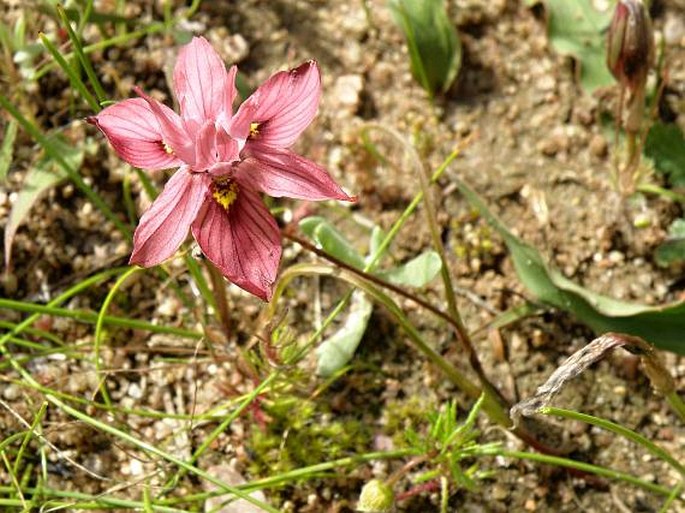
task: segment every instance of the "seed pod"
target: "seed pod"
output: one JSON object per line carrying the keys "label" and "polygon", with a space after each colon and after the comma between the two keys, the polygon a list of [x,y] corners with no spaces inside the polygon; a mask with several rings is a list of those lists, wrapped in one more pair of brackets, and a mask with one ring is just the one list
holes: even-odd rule
{"label": "seed pod", "polygon": [[392,489],[389,485],[378,479],[373,479],[364,485],[361,491],[356,511],[370,513],[386,513],[392,511],[394,504],[394,494]]}
{"label": "seed pod", "polygon": [[648,72],[654,59],[654,39],[651,20],[647,8],[641,0],[620,0],[616,6],[611,24],[608,32],[607,47],[607,65],[616,80],[633,92],[640,88],[644,88]]}

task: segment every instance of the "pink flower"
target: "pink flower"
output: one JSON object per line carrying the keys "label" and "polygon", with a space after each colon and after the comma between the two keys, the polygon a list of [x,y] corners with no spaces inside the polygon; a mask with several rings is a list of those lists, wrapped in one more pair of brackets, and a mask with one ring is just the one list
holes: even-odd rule
{"label": "pink flower", "polygon": [[154,170],[178,167],[160,195],[143,215],[135,232],[130,263],[148,267],[156,265],[173,256],[191,230],[205,256],[233,283],[265,300],[270,298],[281,256],[280,233],[277,224],[260,198],[260,193],[310,200],[334,199],[352,201],[322,167],[290,151],[290,147],[315,116],[321,92],[320,72],[313,60],[289,71],[276,73],[247,99],[233,117],[232,105],[237,93],[235,86],[236,66],[227,71],[219,56],[204,38],[197,37],[180,50],[174,73],[174,90],[180,106],[180,115],[136,88],[139,98],[125,100],[107,108],[90,120],[102,131],[120,157],[133,166]]}

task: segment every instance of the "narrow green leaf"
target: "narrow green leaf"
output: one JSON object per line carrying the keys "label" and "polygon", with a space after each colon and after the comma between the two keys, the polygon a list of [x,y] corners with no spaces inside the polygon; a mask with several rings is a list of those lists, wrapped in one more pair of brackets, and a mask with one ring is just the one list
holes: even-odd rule
{"label": "narrow green leaf", "polygon": [[490,224],[502,237],[508,248],[518,277],[532,295],[543,304],[569,312],[598,333],[603,333],[612,331],[630,334],[641,337],[659,348],[685,355],[685,302],[673,303],[660,306],[651,306],[620,301],[595,293],[580,286],[565,277],[558,271],[548,266],[536,249],[514,236],[496,216],[491,213],[481,198],[458,178],[452,177],[466,199]]}
{"label": "narrow green leaf", "polygon": [[[46,155],[37,162],[36,166],[28,171],[21,189],[12,207],[5,229],[4,239],[5,259],[5,267],[9,268],[11,261],[11,248],[16,231],[28,216],[33,205],[40,199],[43,194],[68,176],[63,170],[50,156]],[[65,160],[73,169],[79,169],[83,160],[84,152],[82,148],[69,145],[63,138],[53,137],[51,143],[58,149]]]}
{"label": "narrow green leaf", "polygon": [[352,295],[350,312],[343,326],[333,335],[327,339],[316,349],[317,361],[317,372],[320,376],[329,377],[344,367],[352,358],[366,330],[373,307],[372,303],[363,292],[356,290]]}
{"label": "narrow green leaf", "polygon": [[6,127],[2,144],[0,148],[0,182],[5,180],[11,164],[13,156],[14,142],[16,138],[17,130],[17,122],[13,119],[9,121]]}
{"label": "narrow green leaf", "polygon": [[432,98],[435,94],[447,91],[456,77],[461,65],[462,53],[461,44],[455,27],[449,18],[443,0],[389,0],[389,6],[397,24],[401,27],[405,35],[410,53],[412,74]]}
{"label": "narrow green leaf", "polygon": [[650,129],[645,142],[644,153],[654,161],[655,168],[661,173],[667,176],[671,184],[675,187],[685,187],[685,138],[678,125],[673,123],[669,124],[657,122]]}
{"label": "narrow green leaf", "polygon": [[442,265],[440,257],[436,252],[431,250],[421,254],[413,259],[398,267],[385,271],[377,272],[379,276],[390,282],[400,286],[423,287],[434,278],[440,271]]}
{"label": "narrow green leaf", "polygon": [[329,221],[322,217],[316,216],[310,216],[300,221],[299,225],[302,231],[324,250],[347,264],[360,269],[364,268],[364,260],[349,242]]}
{"label": "narrow green leaf", "polygon": [[[542,0],[546,8],[548,23],[548,37],[555,51],[563,55],[571,56],[577,60],[580,66],[580,82],[583,89],[590,93],[601,87],[613,84],[614,80],[607,67],[605,53],[605,37],[604,32],[610,21],[610,14],[606,12],[599,12],[592,5],[591,0]],[[528,1],[526,5],[532,5],[541,1]]]}
{"label": "narrow green leaf", "polygon": [[57,5],[57,10],[63,25],[66,29],[75,52],[79,60],[85,71],[92,88],[95,92],[98,102],[101,103],[106,99],[106,95],[88,58],[85,54],[80,39],[73,29],[65,11],[63,7]]}
{"label": "narrow green leaf", "polygon": [[43,45],[48,51],[59,66],[65,73],[68,77],[72,86],[79,92],[81,96],[89,105],[92,110],[96,113],[100,111],[100,107],[97,101],[86,87],[78,73],[73,68],[66,60],[52,42],[48,38],[45,34],[41,33],[39,36]]}

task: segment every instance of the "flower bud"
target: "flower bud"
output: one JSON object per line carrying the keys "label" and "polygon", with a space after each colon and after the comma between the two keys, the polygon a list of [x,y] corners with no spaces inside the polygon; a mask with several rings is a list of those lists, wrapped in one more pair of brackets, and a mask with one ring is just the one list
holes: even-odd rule
{"label": "flower bud", "polygon": [[644,88],[648,72],[654,58],[654,38],[650,16],[647,8],[641,0],[619,0],[616,6],[611,24],[608,32],[607,47],[607,66],[617,81],[626,86],[633,92],[640,88]]}
{"label": "flower bud", "polygon": [[373,479],[364,485],[360,495],[356,511],[368,513],[386,513],[391,511],[394,505],[394,493],[391,487],[382,481],[377,479]]}

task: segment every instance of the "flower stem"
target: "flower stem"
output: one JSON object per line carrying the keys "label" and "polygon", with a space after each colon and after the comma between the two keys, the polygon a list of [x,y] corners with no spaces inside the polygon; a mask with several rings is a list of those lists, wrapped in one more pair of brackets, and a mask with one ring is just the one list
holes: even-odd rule
{"label": "flower stem", "polygon": [[212,287],[212,294],[214,298],[217,310],[217,314],[223,328],[226,336],[229,337],[232,330],[232,325],[226,293],[226,283],[221,273],[209,260],[205,259],[204,261],[208,270]]}

